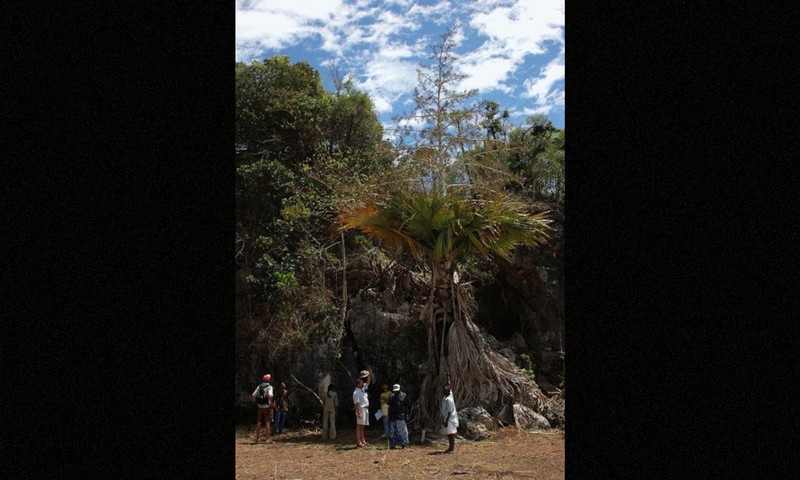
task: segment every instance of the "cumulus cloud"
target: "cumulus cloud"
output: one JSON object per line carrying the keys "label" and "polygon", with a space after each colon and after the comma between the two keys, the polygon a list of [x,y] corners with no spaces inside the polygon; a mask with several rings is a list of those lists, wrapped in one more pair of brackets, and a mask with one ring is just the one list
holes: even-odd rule
{"label": "cumulus cloud", "polygon": [[272,0],[245,1],[237,2],[235,21],[236,25],[236,40],[237,60],[245,60],[247,54],[251,54],[259,48],[263,51],[279,49],[295,44],[318,34],[331,45],[337,44],[332,39],[333,29],[347,25],[348,7],[339,0],[297,0],[276,2]]}
{"label": "cumulus cloud", "polygon": [[515,62],[510,58],[497,54],[496,51],[489,49],[483,49],[461,58],[462,62],[459,71],[468,76],[461,84],[460,88],[466,90],[475,88],[484,93],[497,90],[507,93],[511,93],[512,89],[503,83],[516,68]]}
{"label": "cumulus cloud", "polygon": [[[515,73],[524,75],[528,72],[518,72],[528,57],[546,53],[548,44],[555,42],[563,44],[564,4],[561,0],[552,2],[537,1],[533,2],[519,1],[508,4],[504,2],[487,2],[473,7],[475,11],[468,25],[480,34],[487,37],[483,44],[464,58],[465,64],[461,69],[467,73],[472,77],[465,84],[484,91],[497,90],[507,93],[512,93],[512,87],[505,83]],[[552,71],[547,79],[536,84],[536,89],[541,89],[557,72]],[[539,91],[535,89],[531,92],[529,84],[528,95]],[[535,79],[527,78],[528,84],[534,83]]]}
{"label": "cumulus cloud", "polygon": [[391,46],[381,51],[367,62],[364,68],[363,81],[359,81],[357,87],[367,92],[374,99],[376,110],[381,113],[389,112],[393,109],[393,105],[402,95],[412,91],[416,82],[416,62],[403,60],[403,54],[410,51],[403,48]]}
{"label": "cumulus cloud", "polygon": [[424,6],[416,3],[406,12],[408,16],[415,21],[422,19],[431,19],[436,25],[449,25],[453,22],[455,12],[459,9],[449,1],[441,1],[433,5]]}
{"label": "cumulus cloud", "polygon": [[[564,89],[564,0],[474,0],[465,2],[451,0],[422,3],[412,0],[238,0],[236,4],[236,61],[265,58],[277,54],[290,54],[294,61],[305,60],[323,67],[333,60],[340,61],[352,72],[356,87],[369,94],[382,118],[398,109],[409,107],[409,100],[417,81],[416,70],[419,61],[427,63],[431,45],[438,43],[446,29],[460,23],[463,27],[456,39],[457,71],[468,75],[458,89],[478,89],[481,93],[500,96],[516,114],[541,113],[563,107]],[[552,59],[553,46],[560,46],[561,53]],[[519,99],[529,99],[520,105]]]}
{"label": "cumulus cloud", "polygon": [[534,99],[539,107],[545,106],[556,107],[563,107],[563,85],[555,85],[565,79],[565,67],[563,51],[560,54],[545,66],[541,70],[539,76],[527,80],[522,84],[526,89],[524,97]]}

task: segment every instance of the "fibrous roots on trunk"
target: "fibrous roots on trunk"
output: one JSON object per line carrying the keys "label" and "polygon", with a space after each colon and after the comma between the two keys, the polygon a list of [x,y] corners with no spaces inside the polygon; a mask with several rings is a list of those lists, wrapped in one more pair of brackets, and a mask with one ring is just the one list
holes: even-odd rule
{"label": "fibrous roots on trunk", "polygon": [[438,418],[439,404],[442,397],[442,386],[448,381],[448,373],[457,409],[479,405],[490,412],[499,412],[506,406],[517,402],[539,411],[544,405],[545,397],[532,380],[507,358],[490,349],[471,317],[477,306],[470,292],[451,280],[450,285],[452,310],[437,304],[432,287],[431,299],[423,312],[429,322],[429,363],[435,361],[434,365],[429,364],[428,373],[423,381],[416,411],[417,422],[428,427],[438,427],[440,422]]}

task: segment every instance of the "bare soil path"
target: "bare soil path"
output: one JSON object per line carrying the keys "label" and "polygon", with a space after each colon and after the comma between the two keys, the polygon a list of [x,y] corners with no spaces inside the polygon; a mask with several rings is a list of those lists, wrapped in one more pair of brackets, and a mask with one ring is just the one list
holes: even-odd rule
{"label": "bare soil path", "polygon": [[455,453],[447,455],[438,454],[447,447],[446,439],[435,438],[420,445],[420,434],[414,433],[409,448],[390,450],[385,439],[380,439],[380,431],[367,431],[367,440],[371,445],[357,450],[353,430],[341,431],[336,441],[323,442],[319,431],[307,430],[289,431],[274,437],[272,444],[253,444],[254,427],[242,427],[236,431],[236,479],[300,480],[319,479],[435,479],[535,479],[539,480],[564,479],[564,434],[562,430],[542,431],[521,430],[511,427],[500,429],[494,436],[482,441],[457,440]]}

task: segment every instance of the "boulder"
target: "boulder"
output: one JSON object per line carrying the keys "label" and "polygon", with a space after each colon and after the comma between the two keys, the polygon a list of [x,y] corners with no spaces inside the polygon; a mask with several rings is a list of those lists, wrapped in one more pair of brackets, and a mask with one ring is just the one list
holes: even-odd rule
{"label": "boulder", "polygon": [[[463,427],[463,432],[462,434],[464,438],[471,440],[483,440],[487,438],[492,435],[490,431],[481,423],[466,421]],[[460,427],[459,430],[462,430]]]}
{"label": "boulder", "polygon": [[505,357],[512,363],[516,363],[517,356],[512,349],[508,348],[503,348],[498,351],[498,353],[499,353]]}
{"label": "boulder", "polygon": [[509,341],[510,346],[518,352],[524,352],[528,350],[527,344],[523,336],[518,332],[514,332]]}
{"label": "boulder", "polygon": [[496,429],[496,423],[488,412],[483,407],[468,407],[458,411],[459,425],[459,431],[465,438],[473,440],[482,440],[492,435],[492,430]]}
{"label": "boulder", "polygon": [[564,410],[564,398],[560,395],[554,395],[547,399],[542,409],[541,413],[549,422],[551,427],[556,427],[563,426],[565,421]]}
{"label": "boulder", "polygon": [[525,428],[538,429],[547,429],[552,428],[548,419],[529,408],[521,404],[515,403],[513,406],[513,413],[516,426],[521,429]]}

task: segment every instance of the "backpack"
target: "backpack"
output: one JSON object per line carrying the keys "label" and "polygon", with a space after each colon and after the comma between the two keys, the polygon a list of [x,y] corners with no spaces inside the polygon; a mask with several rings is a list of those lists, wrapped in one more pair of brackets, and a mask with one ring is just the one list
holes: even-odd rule
{"label": "backpack", "polygon": [[256,403],[259,405],[268,405],[269,401],[269,397],[267,395],[267,388],[271,385],[267,382],[260,384],[256,397]]}

